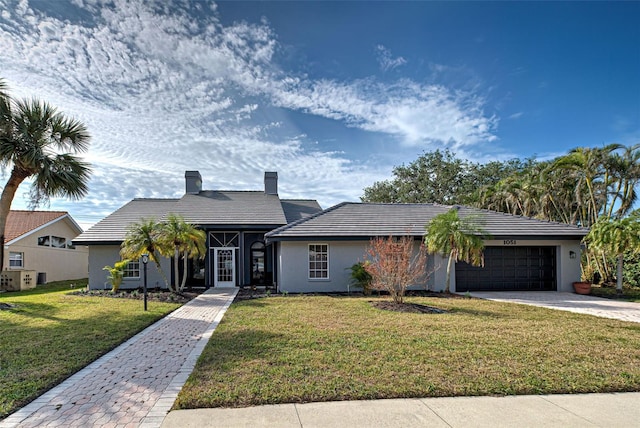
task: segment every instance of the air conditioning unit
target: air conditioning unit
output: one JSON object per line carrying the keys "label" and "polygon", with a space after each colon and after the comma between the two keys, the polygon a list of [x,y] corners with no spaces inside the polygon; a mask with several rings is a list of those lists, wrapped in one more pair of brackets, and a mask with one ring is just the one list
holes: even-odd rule
{"label": "air conditioning unit", "polygon": [[0,289],[8,291],[18,291],[36,288],[37,276],[35,271],[25,270],[13,271],[5,270],[0,275]]}

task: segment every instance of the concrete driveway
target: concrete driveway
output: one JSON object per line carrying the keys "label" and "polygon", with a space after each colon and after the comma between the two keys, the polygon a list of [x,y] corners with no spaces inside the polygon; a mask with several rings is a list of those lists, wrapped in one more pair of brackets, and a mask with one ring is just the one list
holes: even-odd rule
{"label": "concrete driveway", "polygon": [[565,292],[544,291],[538,292],[472,292],[471,296],[484,299],[498,301],[531,305],[579,313],[620,320],[640,323],[640,303],[619,301],[591,296]]}

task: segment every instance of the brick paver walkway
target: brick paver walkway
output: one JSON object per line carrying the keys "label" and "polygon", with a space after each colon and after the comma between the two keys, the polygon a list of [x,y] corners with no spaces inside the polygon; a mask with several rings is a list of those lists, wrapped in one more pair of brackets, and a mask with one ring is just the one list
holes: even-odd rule
{"label": "brick paver walkway", "polygon": [[613,300],[586,295],[579,295],[574,293],[545,291],[546,292],[537,292],[475,292],[471,293],[472,296],[490,300],[500,301],[532,305],[592,315],[607,318],[640,323],[640,303]]}
{"label": "brick paver walkway", "polygon": [[189,375],[208,340],[237,293],[237,289],[210,289],[158,322],[154,324],[7,418],[0,422],[0,428],[25,427],[159,427]]}

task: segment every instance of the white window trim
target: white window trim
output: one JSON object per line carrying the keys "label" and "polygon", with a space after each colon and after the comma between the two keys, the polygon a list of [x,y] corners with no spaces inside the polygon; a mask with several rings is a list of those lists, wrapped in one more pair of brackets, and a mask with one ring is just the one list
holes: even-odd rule
{"label": "white window trim", "polygon": [[138,263],[138,267],[137,272],[138,270],[138,276],[123,276],[123,281],[129,281],[133,280],[136,281],[140,280],[141,276],[141,262],[137,260],[133,260],[128,263],[126,269],[125,267],[125,272],[129,270],[134,270],[132,269],[128,269],[129,265],[133,263]]}
{"label": "white window trim", "polygon": [[[23,252],[19,252],[9,251],[9,269],[24,269],[24,254]],[[19,266],[12,266],[11,263],[12,260],[11,257],[12,254],[18,254],[20,255],[20,259],[21,265]]]}
{"label": "white window trim", "polygon": [[[324,242],[314,242],[308,244],[307,249],[307,267],[306,265],[307,272],[307,276],[309,281],[330,281],[330,251],[329,244]],[[310,252],[310,248],[313,244],[314,246],[321,245],[326,246],[327,264],[326,272],[327,276],[318,278],[319,277],[312,278],[310,274],[311,272],[309,256]]]}

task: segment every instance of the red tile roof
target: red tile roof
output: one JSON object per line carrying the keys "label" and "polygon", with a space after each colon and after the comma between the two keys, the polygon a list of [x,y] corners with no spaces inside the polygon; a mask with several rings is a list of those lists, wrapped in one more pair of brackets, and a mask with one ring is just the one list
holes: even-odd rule
{"label": "red tile roof", "polygon": [[6,243],[35,229],[69,213],[62,211],[33,211],[11,210],[8,216],[5,232],[5,237],[4,242]]}

